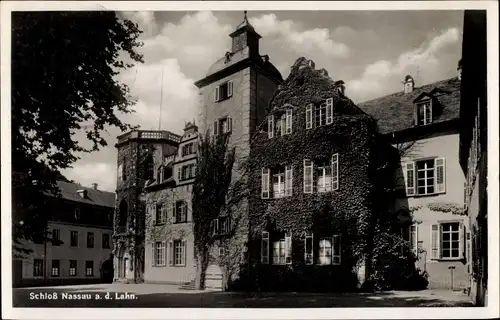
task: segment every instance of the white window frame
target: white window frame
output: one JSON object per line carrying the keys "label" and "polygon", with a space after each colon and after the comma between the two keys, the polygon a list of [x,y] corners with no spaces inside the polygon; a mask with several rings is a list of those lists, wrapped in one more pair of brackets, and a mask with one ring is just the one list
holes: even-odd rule
{"label": "white window frame", "polygon": [[[228,99],[232,97],[233,93],[233,84],[232,80],[229,80],[217,86],[215,90],[215,99],[214,97],[215,102],[220,102]],[[227,90],[226,88],[227,94],[225,97],[221,96],[221,88],[227,85]]]}
{"label": "white window frame", "polygon": [[[306,265],[313,265],[314,263],[314,236],[312,232],[305,232],[304,237],[304,260]],[[308,245],[307,247],[308,239],[310,242],[310,250],[308,250]]]}
{"label": "white window frame", "polygon": [[[85,276],[88,277],[93,277],[94,275],[94,261],[90,260],[86,260],[85,263]],[[92,267],[90,268],[87,266],[87,262],[92,262]]]}
{"label": "white window frame", "polygon": [[[57,277],[61,276],[60,271],[61,267],[60,264],[60,260],[56,259],[53,259],[51,265],[51,276],[53,277]],[[57,267],[54,266],[54,262],[57,261]]]}
{"label": "white window frame", "polygon": [[173,255],[173,265],[177,267],[182,267],[186,266],[186,241],[184,240],[179,239],[173,241],[173,246],[174,250]]}
{"label": "white window frame", "polygon": [[[77,269],[78,261],[76,260],[69,260],[69,276],[73,277],[77,276]],[[75,262],[75,266],[73,268],[71,264],[74,261]]]}
{"label": "white window frame", "polygon": [[316,170],[316,180],[314,184],[316,193],[323,193],[333,191],[333,174],[332,165],[330,161],[325,160],[315,164]]}
{"label": "white window frame", "polygon": [[[425,196],[446,193],[446,162],[444,157],[438,157],[434,158],[416,159],[413,161],[406,161],[403,166],[403,171],[405,182],[407,196]],[[418,164],[425,161],[433,161],[433,168],[427,168],[421,169],[418,168]],[[427,179],[433,179],[433,192],[428,192],[429,185]],[[424,178],[419,178],[418,173],[423,171],[425,174]],[[425,193],[419,193],[419,187],[425,187]],[[429,171],[433,171],[433,177],[429,178],[428,173]],[[424,185],[419,185],[419,181],[425,181]]]}
{"label": "white window frame", "polygon": [[264,264],[269,264],[270,250],[270,245],[269,232],[265,231],[263,231],[261,235],[261,263]]}
{"label": "white window frame", "polygon": [[[433,122],[432,113],[432,107],[433,107],[432,103],[432,99],[426,99],[425,101],[421,101],[416,103],[416,113],[417,125],[427,125],[432,123]],[[421,109],[419,108],[423,108],[423,118],[420,122],[421,118],[420,111]]]}
{"label": "white window frame", "polygon": [[156,266],[165,266],[166,250],[166,245],[165,241],[157,241],[156,243],[155,241],[154,264]]}
{"label": "white window frame", "polygon": [[[441,221],[437,223],[431,225],[431,260],[461,260],[465,258],[464,254],[465,240],[465,227],[462,221],[449,220],[451,221]],[[444,233],[449,233],[450,235],[449,247],[450,251],[450,256],[443,256],[443,241],[444,243],[443,236]],[[458,225],[458,231],[454,231],[450,232],[446,231],[443,231],[443,224],[454,224]],[[458,242],[458,256],[451,256],[453,246],[452,243],[454,242]],[[451,233],[458,233],[458,240],[451,240]]]}
{"label": "white window frame", "polygon": [[292,126],[293,114],[293,110],[291,109],[287,109],[286,112],[286,134],[292,134]]}
{"label": "white window frame", "polygon": [[[285,265],[286,263],[286,243],[285,237],[272,241],[273,256],[272,260],[272,264],[275,265]],[[276,250],[277,248],[277,255],[275,254]]]}
{"label": "white window frame", "polygon": [[[271,170],[272,186],[273,186],[272,191],[272,198],[276,199],[285,197],[285,176],[286,170],[280,168],[280,169]],[[275,183],[275,178],[277,178],[279,183]]]}
{"label": "white window frame", "polygon": [[262,168],[261,173],[261,198],[264,199],[269,199],[270,197],[270,169],[268,168]]}
{"label": "white window frame", "polygon": [[293,167],[290,165],[286,165],[285,168],[285,196],[292,196],[293,192]]}
{"label": "white window frame", "polygon": [[[187,211],[188,206],[186,201],[184,200],[179,200],[175,202],[174,221],[174,223],[184,223],[188,222],[187,220],[188,216]],[[177,205],[180,203],[180,206]],[[182,219],[177,219],[180,218]]]}

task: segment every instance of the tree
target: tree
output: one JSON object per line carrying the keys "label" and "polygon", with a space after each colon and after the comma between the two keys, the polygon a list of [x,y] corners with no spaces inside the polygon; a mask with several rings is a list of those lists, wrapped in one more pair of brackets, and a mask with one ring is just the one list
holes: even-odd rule
{"label": "tree", "polygon": [[196,177],[193,185],[192,196],[192,208],[194,241],[196,260],[196,289],[204,289],[206,270],[210,261],[210,250],[216,239],[216,237],[213,232],[213,221],[221,215],[225,209],[228,209],[231,196],[230,188],[231,188],[233,166],[235,162],[235,148],[228,148],[229,138],[229,134],[223,134],[213,138],[207,133],[199,138],[199,143],[197,160]]}
{"label": "tree", "polygon": [[[141,33],[137,25],[128,20],[121,20],[114,11],[95,12],[16,12],[12,14],[12,117],[13,226],[14,251],[18,250],[20,241],[46,237],[43,230],[51,215],[46,202],[47,193],[58,195],[59,191],[56,185],[58,170],[68,168],[78,159],[77,152],[92,152],[108,144],[101,134],[106,126],[114,126],[123,131],[133,128],[118,118],[118,113],[131,113],[135,101],[130,98],[128,86],[117,81],[115,77],[120,71],[133,67],[135,63],[143,62],[142,55],[136,51],[142,44],[137,40]],[[93,147],[87,148],[74,138],[76,130],[83,130]],[[87,127],[82,123],[91,123]]]}

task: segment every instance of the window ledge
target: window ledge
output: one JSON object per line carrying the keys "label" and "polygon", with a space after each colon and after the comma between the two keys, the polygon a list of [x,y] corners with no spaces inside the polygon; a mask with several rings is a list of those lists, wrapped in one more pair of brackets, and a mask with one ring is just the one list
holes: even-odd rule
{"label": "window ledge", "polygon": [[440,258],[438,259],[431,259],[431,261],[444,262],[459,262],[463,260],[463,258]]}
{"label": "window ledge", "polygon": [[188,222],[189,221],[185,221],[181,222],[173,222],[172,224],[176,225],[183,224],[187,224]]}
{"label": "window ledge", "polygon": [[443,192],[439,193],[426,194],[418,195],[410,195],[406,197],[408,198],[420,198],[429,197],[433,197],[441,195],[446,194],[446,192]]}

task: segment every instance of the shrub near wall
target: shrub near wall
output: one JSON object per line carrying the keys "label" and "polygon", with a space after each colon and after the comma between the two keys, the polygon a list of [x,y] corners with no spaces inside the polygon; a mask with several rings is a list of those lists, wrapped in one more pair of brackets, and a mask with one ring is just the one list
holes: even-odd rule
{"label": "shrub near wall", "polygon": [[[370,180],[370,169],[377,130],[375,122],[371,117],[360,112],[351,100],[336,93],[336,87],[333,81],[322,73],[309,67],[299,68],[300,58],[289,76],[272,99],[268,113],[282,110],[285,104],[293,105],[293,130],[291,134],[268,139],[267,132],[259,132],[252,143],[248,165],[251,194],[250,199],[251,243],[250,247],[251,265],[249,272],[256,280],[256,286],[261,290],[333,291],[353,289],[356,285],[355,266],[364,258],[372,232],[372,204],[370,199],[374,189],[374,182]],[[339,153],[339,189],[328,193],[312,194],[303,194],[303,159],[315,160],[330,156],[334,153]],[[340,266],[330,266],[304,265],[304,230],[309,230],[316,234],[323,232],[340,233],[342,246],[342,262]],[[292,233],[292,264],[283,266],[260,264],[260,235],[265,229],[271,233],[288,231]],[[293,166],[293,196],[279,199],[261,199],[261,169],[287,164]],[[333,96],[334,102],[334,119],[332,124],[305,130],[305,106],[310,103],[318,104]]]}

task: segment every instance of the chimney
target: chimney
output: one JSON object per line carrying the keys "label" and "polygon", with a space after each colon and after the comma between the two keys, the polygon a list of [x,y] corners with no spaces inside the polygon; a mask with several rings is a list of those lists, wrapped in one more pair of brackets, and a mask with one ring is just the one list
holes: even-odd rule
{"label": "chimney", "polygon": [[461,80],[462,74],[462,59],[460,59],[458,63],[457,70],[457,76],[458,80]]}
{"label": "chimney", "polygon": [[405,76],[404,85],[404,92],[405,94],[413,92],[415,84],[414,81],[413,77],[411,75],[407,75]]}
{"label": "chimney", "polygon": [[92,183],[92,187],[94,190],[98,190],[98,184],[96,183]]}

